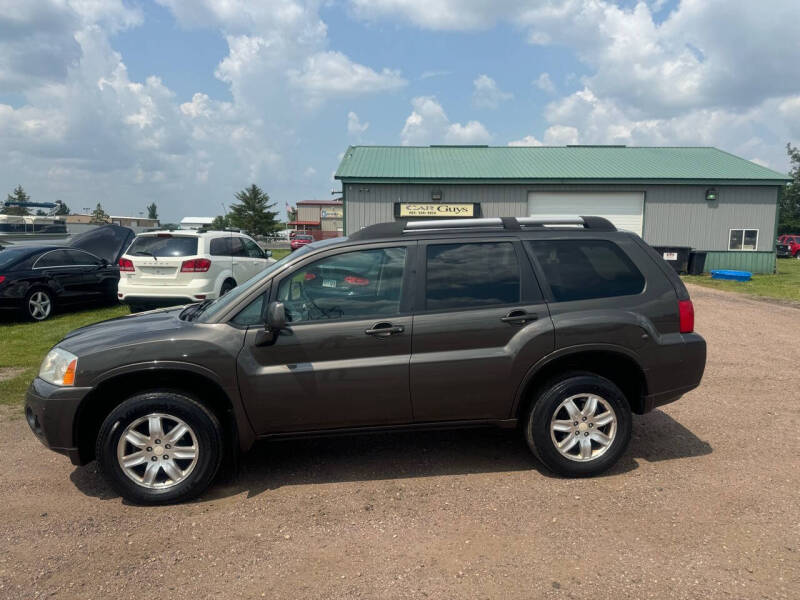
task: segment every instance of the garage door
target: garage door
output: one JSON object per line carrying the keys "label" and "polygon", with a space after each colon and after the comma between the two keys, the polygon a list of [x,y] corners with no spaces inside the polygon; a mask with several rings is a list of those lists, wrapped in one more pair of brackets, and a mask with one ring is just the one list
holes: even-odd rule
{"label": "garage door", "polygon": [[644,192],[530,192],[528,196],[528,212],[530,216],[538,217],[599,216],[609,219],[618,229],[634,232],[641,236],[643,227],[643,216]]}

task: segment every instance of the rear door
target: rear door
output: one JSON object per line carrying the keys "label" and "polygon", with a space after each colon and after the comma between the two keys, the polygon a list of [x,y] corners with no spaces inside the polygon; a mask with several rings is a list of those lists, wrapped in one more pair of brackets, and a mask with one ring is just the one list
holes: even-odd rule
{"label": "rear door", "polygon": [[75,288],[88,299],[105,294],[109,294],[112,291],[104,286],[108,284],[109,274],[107,266],[103,264],[99,258],[85,251],[75,249],[65,250],[65,251],[73,265],[73,269],[80,274],[80,281]]}
{"label": "rear door", "polygon": [[79,301],[83,295],[84,275],[83,269],[75,264],[72,258],[66,250],[59,249],[47,252],[39,257],[33,266],[34,271],[39,272],[51,281],[51,285],[55,288],[61,300],[72,301]]}
{"label": "rear door", "polygon": [[129,285],[156,286],[180,285],[183,280],[190,280],[194,277],[194,273],[181,274],[181,265],[185,260],[195,257],[198,251],[198,237],[169,233],[159,233],[154,235],[140,235],[135,239],[125,254],[133,260],[135,271],[125,274]]}
{"label": "rear door", "polygon": [[529,262],[518,240],[493,237],[463,241],[431,241],[420,243],[413,346],[410,374],[414,417],[417,422],[453,420],[508,419],[517,388],[531,365],[551,351],[554,345],[553,326]]}

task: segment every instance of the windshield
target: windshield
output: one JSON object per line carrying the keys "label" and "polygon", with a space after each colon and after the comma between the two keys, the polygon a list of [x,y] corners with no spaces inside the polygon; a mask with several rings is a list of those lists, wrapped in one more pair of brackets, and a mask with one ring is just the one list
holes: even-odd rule
{"label": "windshield", "polygon": [[308,245],[286,256],[262,270],[250,279],[239,285],[223,296],[213,301],[202,307],[202,313],[192,313],[192,320],[199,322],[207,322],[212,319],[215,315],[230,305],[249,292],[251,288],[259,284],[271,273],[279,269],[284,265],[312,251],[312,247]]}
{"label": "windshield", "polygon": [[32,253],[31,248],[7,248],[7,249],[0,251],[0,272],[7,270],[10,267],[19,260],[24,258]]}
{"label": "windshield", "polygon": [[171,234],[159,234],[155,235],[140,236],[136,238],[126,252],[129,255],[147,255],[157,257],[179,257],[196,255],[198,245],[196,237],[182,236],[174,236]]}

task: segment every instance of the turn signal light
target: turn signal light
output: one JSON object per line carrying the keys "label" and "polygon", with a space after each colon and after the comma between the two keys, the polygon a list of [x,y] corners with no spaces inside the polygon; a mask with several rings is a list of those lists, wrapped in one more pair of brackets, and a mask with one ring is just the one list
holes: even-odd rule
{"label": "turn signal light", "polygon": [[181,266],[181,272],[206,272],[210,269],[211,261],[208,259],[201,258],[199,259],[194,259],[188,260],[183,262]]}
{"label": "turn signal light", "polygon": [[77,365],[77,359],[73,359],[68,365],[62,380],[62,385],[69,386],[74,385],[76,367]]}
{"label": "turn signal light", "polygon": [[133,263],[130,259],[124,258],[120,258],[118,262],[119,268],[120,266],[120,271],[127,272],[131,272],[135,271]]}
{"label": "turn signal light", "polygon": [[694,329],[694,310],[691,300],[681,300],[679,303],[679,313],[680,333],[691,333]]}

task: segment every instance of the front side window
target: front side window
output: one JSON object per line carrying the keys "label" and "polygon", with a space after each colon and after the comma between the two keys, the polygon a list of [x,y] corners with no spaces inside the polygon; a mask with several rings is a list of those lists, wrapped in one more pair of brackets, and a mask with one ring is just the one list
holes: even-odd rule
{"label": "front side window", "polygon": [[78,250],[67,250],[65,251],[70,258],[71,263],[75,265],[89,265],[96,266],[101,264],[101,261],[96,257],[86,252]]}
{"label": "front side window", "polygon": [[543,271],[555,301],[570,301],[640,294],[644,288],[645,280],[642,274],[619,246],[610,241],[600,240],[577,240],[528,241],[526,244]]}
{"label": "front side window", "polygon": [[427,246],[426,293],[426,310],[454,310],[496,305],[512,304],[520,302],[520,270],[514,246],[509,242],[438,244]]}
{"label": "front side window", "polygon": [[277,294],[277,300],[284,303],[287,319],[292,322],[339,319],[387,318],[399,313],[406,255],[406,247],[394,247],[348,252],[324,258],[295,271],[281,281]]}
{"label": "front side window", "polygon": [[755,251],[757,249],[758,233],[758,229],[731,229],[729,236],[729,250]]}
{"label": "front side window", "polygon": [[264,258],[263,252],[257,244],[251,240],[246,238],[241,238],[241,240],[244,245],[246,255],[252,258]]}

